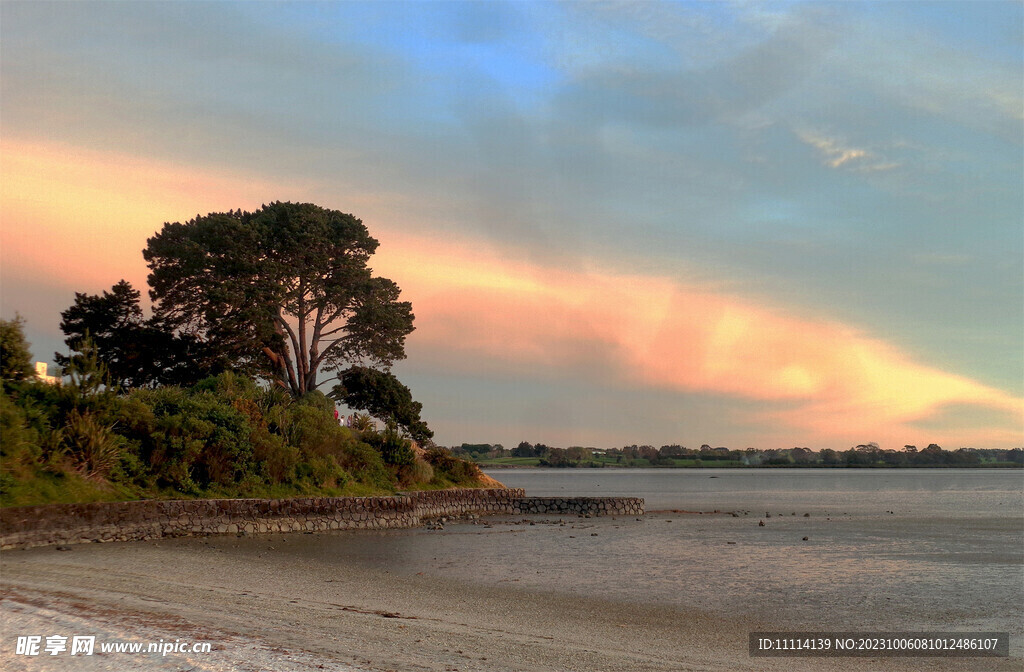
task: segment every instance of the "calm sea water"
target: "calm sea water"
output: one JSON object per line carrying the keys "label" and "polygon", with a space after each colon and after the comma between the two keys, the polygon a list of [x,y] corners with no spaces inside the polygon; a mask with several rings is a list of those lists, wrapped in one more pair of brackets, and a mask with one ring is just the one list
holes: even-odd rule
{"label": "calm sea water", "polygon": [[510,487],[523,487],[533,496],[640,496],[645,498],[648,511],[679,509],[708,511],[744,509],[754,511],[785,509],[787,514],[795,507],[804,512],[873,515],[891,511],[910,516],[954,516],[981,517],[1014,514],[1024,519],[1024,471],[967,469],[915,469],[893,470],[840,469],[584,469],[506,469],[487,472]]}
{"label": "calm sea water", "polygon": [[534,517],[532,526],[522,518],[451,524],[443,531],[416,530],[305,537],[308,552],[339,555],[405,574],[423,572],[487,584],[509,584],[525,589],[599,596],[638,605],[653,603],[746,617],[789,629],[994,630],[1024,633],[1024,472],[991,470],[703,470],[496,470],[490,473],[509,486],[525,488],[530,495],[643,496],[649,513],[641,518]]}

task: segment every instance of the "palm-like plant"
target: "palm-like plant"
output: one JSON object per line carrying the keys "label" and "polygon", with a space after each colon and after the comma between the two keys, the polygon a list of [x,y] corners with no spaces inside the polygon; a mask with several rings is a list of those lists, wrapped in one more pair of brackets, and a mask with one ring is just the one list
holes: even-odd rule
{"label": "palm-like plant", "polygon": [[376,424],[369,414],[355,413],[352,417],[351,428],[359,432],[376,431]]}

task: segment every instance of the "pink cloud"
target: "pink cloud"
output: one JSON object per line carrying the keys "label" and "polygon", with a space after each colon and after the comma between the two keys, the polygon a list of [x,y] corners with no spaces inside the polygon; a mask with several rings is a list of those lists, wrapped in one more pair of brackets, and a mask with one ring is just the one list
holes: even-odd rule
{"label": "pink cloud", "polygon": [[[663,277],[628,274],[599,269],[567,271],[556,267],[513,260],[481,241],[440,241],[394,233],[384,238],[377,267],[400,283],[413,303],[417,317],[416,344],[445,359],[446,366],[475,370],[481,367],[509,375],[581,377],[614,385],[709,393],[770,402],[786,409],[765,412],[756,418],[766,426],[788,427],[790,435],[805,437],[807,442],[877,440],[899,445],[923,433],[911,426],[953,404],[970,404],[1009,412],[1011,418],[1024,419],[1024,401],[1002,391],[919,362],[881,340],[834,321],[794,314],[734,295]],[[1009,425],[968,432],[944,432],[949,441],[1019,443],[1024,436],[1021,421]]]}
{"label": "pink cloud", "polygon": [[147,239],[166,221],[181,221],[199,213],[257,207],[271,195],[302,190],[245,177],[152,160],[128,154],[111,153],[64,145],[5,137],[3,141],[3,179],[0,183],[0,243],[5,273],[26,277],[46,272],[51,282],[58,279],[77,291],[98,291],[125,277],[138,287],[145,287],[146,270],[141,254]]}

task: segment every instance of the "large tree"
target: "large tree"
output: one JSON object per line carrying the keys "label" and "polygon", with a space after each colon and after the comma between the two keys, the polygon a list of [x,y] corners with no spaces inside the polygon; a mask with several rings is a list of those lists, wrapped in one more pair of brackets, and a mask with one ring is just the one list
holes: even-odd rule
{"label": "large tree", "polygon": [[158,316],[176,329],[203,336],[238,362],[254,364],[297,397],[319,386],[318,373],[338,370],[352,363],[388,369],[394,361],[405,358],[404,339],[413,329],[411,303],[398,301],[400,290],[393,281],[373,275],[367,263],[378,246],[361,221],[351,215],[310,204],[274,202],[254,212],[237,211],[199,216],[185,223],[168,223],[149,241],[144,256],[151,270],[149,281]]}
{"label": "large tree", "polygon": [[85,344],[90,343],[95,355],[105,366],[114,382],[125,388],[147,387],[159,385],[190,385],[205,377],[222,372],[229,365],[227,360],[210,342],[205,342],[193,334],[178,334],[157,315],[145,320],[140,303],[141,293],[122,279],[109,290],[97,295],[76,292],[74,304],[61,313],[60,327],[67,337],[65,341],[72,353],[68,355],[55,354],[55,362],[63,367],[82,362]]}

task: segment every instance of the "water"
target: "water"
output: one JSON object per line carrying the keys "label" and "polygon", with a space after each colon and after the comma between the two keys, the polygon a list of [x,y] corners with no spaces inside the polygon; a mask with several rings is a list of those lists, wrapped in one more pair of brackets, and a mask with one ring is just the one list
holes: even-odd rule
{"label": "water", "polygon": [[915,469],[893,470],[841,469],[651,469],[612,470],[608,469],[507,469],[488,472],[509,487],[524,487],[531,496],[644,496],[648,511],[679,509],[704,511],[745,509],[759,512],[798,508],[803,512],[861,515],[883,514],[889,510],[908,516],[958,516],[977,517],[1000,516],[1012,513],[1024,519],[1024,471],[967,469]]}
{"label": "water", "polygon": [[[704,607],[719,613],[743,612],[797,624],[827,621],[843,627],[964,628],[1022,631],[1024,617],[1024,473],[1017,471],[973,470],[704,470],[600,470],[525,470],[493,472],[494,477],[537,496],[645,496],[648,512],[646,519],[599,532],[609,538],[570,551],[571,561],[589,569],[572,583],[578,589],[599,591],[617,597]],[[538,544],[517,556],[540,558],[551,552]],[[631,586],[605,579],[614,575],[636,577]],[[545,570],[566,571],[567,567],[543,560]],[[677,514],[671,510],[698,511],[703,514]],[[539,586],[544,582],[534,578],[526,583]]]}
{"label": "water", "polygon": [[426,530],[373,532],[305,539],[309,553],[340,556],[400,574],[427,573],[471,582],[600,597],[637,605],[654,604],[744,618],[778,628],[820,630],[834,629],[1002,631],[1024,634],[1024,472],[975,470],[494,470],[493,476],[534,496],[644,496],[649,513],[642,518],[536,517],[532,526],[522,518],[451,524],[442,532]]}

